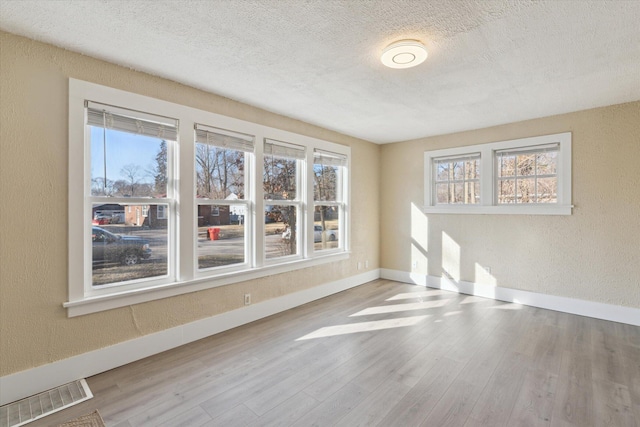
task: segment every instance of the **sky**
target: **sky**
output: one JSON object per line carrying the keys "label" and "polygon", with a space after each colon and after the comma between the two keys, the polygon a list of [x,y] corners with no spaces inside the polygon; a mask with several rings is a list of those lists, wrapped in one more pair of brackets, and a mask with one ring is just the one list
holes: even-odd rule
{"label": "sky", "polygon": [[[154,179],[147,171],[156,165],[155,158],[160,149],[161,139],[138,135],[130,133],[106,129],[106,156],[107,162],[106,167],[107,179],[114,181],[127,178],[121,172],[124,166],[133,163],[141,167],[140,182],[154,183]],[[91,126],[91,179],[104,177],[104,155],[103,132],[102,128]]]}

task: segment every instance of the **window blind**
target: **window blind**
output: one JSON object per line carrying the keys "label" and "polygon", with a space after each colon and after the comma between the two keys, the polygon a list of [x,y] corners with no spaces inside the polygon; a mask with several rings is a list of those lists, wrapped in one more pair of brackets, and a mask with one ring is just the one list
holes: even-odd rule
{"label": "window blind", "polygon": [[87,124],[93,126],[163,139],[177,141],[178,121],[174,119],[124,109],[88,101],[86,104],[87,112]]}
{"label": "window blind", "polygon": [[318,150],[314,150],[314,164],[321,164],[325,166],[347,166],[347,158],[345,155],[329,152]]}
{"label": "window blind", "polygon": [[306,156],[306,148],[302,146],[297,145],[269,139],[265,139],[264,146],[264,156],[272,156],[289,158],[296,159],[304,159]]}
{"label": "window blind", "polygon": [[223,148],[247,152],[254,152],[254,138],[253,136],[211,127],[205,125],[195,124],[196,142],[212,145]]}
{"label": "window blind", "polygon": [[508,156],[519,155],[534,154],[550,152],[559,152],[560,143],[552,143],[554,144],[549,144],[534,146],[523,147],[519,149],[513,149],[499,150],[495,152],[496,156]]}
{"label": "window blind", "polygon": [[479,160],[481,157],[479,153],[475,154],[466,154],[458,156],[454,156],[438,158],[434,158],[433,160],[435,164],[446,164],[456,162],[461,162]]}

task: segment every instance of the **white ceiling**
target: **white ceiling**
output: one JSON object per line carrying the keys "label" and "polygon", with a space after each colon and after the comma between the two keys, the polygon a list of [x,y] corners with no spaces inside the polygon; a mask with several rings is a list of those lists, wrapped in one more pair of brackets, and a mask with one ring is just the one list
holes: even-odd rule
{"label": "white ceiling", "polygon": [[[640,1],[612,0],[608,1],[367,0],[0,0],[0,29],[182,83],[313,124],[380,144],[472,129],[640,99]],[[378,59],[383,48],[391,42],[406,38],[421,40],[429,50],[428,61],[413,69],[397,70],[385,68]]]}

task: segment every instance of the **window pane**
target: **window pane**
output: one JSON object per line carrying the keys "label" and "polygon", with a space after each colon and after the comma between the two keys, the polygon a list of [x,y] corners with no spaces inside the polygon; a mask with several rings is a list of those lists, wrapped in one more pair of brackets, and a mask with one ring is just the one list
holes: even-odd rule
{"label": "window pane", "polygon": [[454,199],[453,203],[464,203],[464,183],[455,183],[454,185],[453,183],[454,193]]}
{"label": "window pane", "polygon": [[236,264],[245,262],[245,232],[244,221],[245,205],[222,206],[198,205],[197,215],[198,225],[197,251],[198,259],[198,268],[202,269]]}
{"label": "window pane", "polygon": [[447,204],[449,201],[449,184],[447,183],[438,183],[440,184],[436,184],[436,192],[437,198],[436,203],[441,204]]}
{"label": "window pane", "polygon": [[227,149],[203,143],[196,143],[196,175],[197,197],[204,198],[222,200],[227,199],[232,200],[245,198],[244,187],[245,153],[242,151]]}
{"label": "window pane", "polygon": [[267,259],[297,254],[297,240],[299,227],[297,221],[297,206],[285,206],[267,205],[265,208],[265,251]]}
{"label": "window pane", "polygon": [[464,178],[464,166],[465,162],[454,162],[451,164],[453,172],[453,176],[452,179],[457,180],[463,180]]}
{"label": "window pane", "polygon": [[518,176],[528,176],[535,175],[535,162],[536,154],[523,154],[517,156],[517,172]]}
{"label": "window pane", "polygon": [[499,156],[499,177],[508,177],[515,176],[515,156]]}
{"label": "window pane", "polygon": [[437,163],[436,176],[436,180],[439,181],[447,181],[449,178],[449,164],[447,163]]}
{"label": "window pane", "polygon": [[296,199],[297,163],[296,159],[285,158],[274,156],[265,156],[264,161],[263,182],[264,198],[270,200],[292,200]]}
{"label": "window pane", "polygon": [[516,203],[515,194],[515,180],[511,179],[505,180],[499,180],[498,199],[498,203]]}
{"label": "window pane", "polygon": [[103,128],[90,125],[91,173],[91,196],[139,197],[166,197],[167,189],[167,141],[157,138],[109,129],[105,132]]}
{"label": "window pane", "polygon": [[101,204],[92,204],[92,282],[93,286],[118,283],[147,278],[163,276],[168,275],[168,218],[158,218],[158,212],[162,211],[168,214],[168,205],[161,204],[141,205]]}
{"label": "window pane", "polygon": [[[480,175],[480,161],[481,160],[477,159],[476,160],[469,162],[470,167],[470,171],[469,178],[478,179],[479,179]],[[475,193],[478,194],[480,193]]]}
{"label": "window pane", "polygon": [[341,196],[339,189],[341,167],[339,166],[324,165],[320,164],[314,164],[314,200],[319,201],[339,201]]}
{"label": "window pane", "polygon": [[538,178],[537,189],[537,203],[557,203],[557,178]]}
{"label": "window pane", "polygon": [[517,184],[517,203],[535,203],[535,178],[528,178],[526,179],[518,179]]}
{"label": "window pane", "polygon": [[335,206],[316,206],[314,214],[314,250],[318,251],[321,250],[339,248],[339,208]]}
{"label": "window pane", "polygon": [[464,185],[465,190],[464,195],[463,203],[468,204],[474,204],[479,203],[479,182],[465,182]]}
{"label": "window pane", "polygon": [[557,152],[546,152],[537,154],[537,174],[540,175],[556,174]]}

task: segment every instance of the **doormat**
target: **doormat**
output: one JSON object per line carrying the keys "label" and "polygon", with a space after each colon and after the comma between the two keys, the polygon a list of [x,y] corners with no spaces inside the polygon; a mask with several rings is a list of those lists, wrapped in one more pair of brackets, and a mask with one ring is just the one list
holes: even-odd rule
{"label": "doormat", "polygon": [[105,423],[97,410],[91,413],[81,416],[75,419],[71,420],[59,425],[58,427],[105,427]]}

